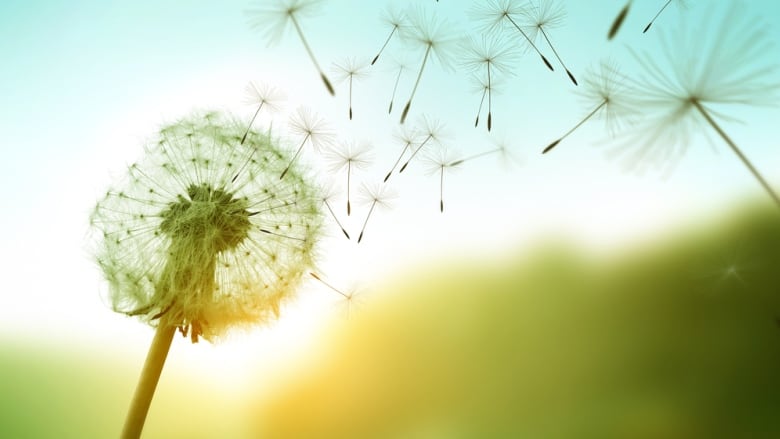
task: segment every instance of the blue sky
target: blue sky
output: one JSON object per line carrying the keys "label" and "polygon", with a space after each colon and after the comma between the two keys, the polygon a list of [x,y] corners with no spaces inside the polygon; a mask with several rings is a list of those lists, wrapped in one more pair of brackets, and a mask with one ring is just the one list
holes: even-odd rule
{"label": "blue sky", "polygon": [[[104,286],[87,250],[87,217],[102,192],[142,153],[142,146],[161,125],[197,109],[221,108],[249,119],[253,109],[243,104],[245,85],[252,80],[276,86],[287,96],[281,111],[260,120],[284,132],[288,115],[301,105],[311,108],[327,119],[342,140],[368,141],[374,147],[375,165],[357,177],[370,183],[382,178],[400,148],[393,138],[400,110],[411,86],[411,73],[403,77],[393,116],[385,113],[394,78],[391,58],[406,50],[415,69],[422,52],[394,41],[366,78],[354,85],[354,120],[347,120],[346,83],[336,84],[336,97],[328,96],[296,35],[288,32],[271,45],[246,23],[250,2],[82,1],[66,2],[4,1],[0,7],[0,97],[0,137],[5,158],[0,164],[4,200],[2,254],[6,285],[0,297],[0,336],[22,333],[34,338],[59,337],[104,345],[121,336],[140,346],[150,337],[148,328],[110,312],[100,299]],[[336,232],[323,246],[322,270],[334,284],[365,286],[422,265],[454,258],[497,259],[547,235],[566,236],[600,249],[647,241],[667,228],[730,208],[747,198],[770,201],[748,173],[717,138],[692,137],[688,153],[672,175],[626,173],[596,145],[609,138],[600,120],[587,124],[546,157],[538,152],[592,109],[559,69],[550,73],[533,54],[525,53],[495,99],[493,133],[472,126],[478,100],[459,64],[448,70],[433,62],[425,72],[407,123],[413,125],[423,114],[444,124],[444,143],[464,157],[487,149],[504,140],[518,160],[510,166],[491,156],[476,160],[446,178],[446,213],[438,212],[438,181],[423,171],[422,162],[410,165],[409,175],[396,175],[390,180],[398,196],[392,208],[373,217],[363,244],[342,240]],[[616,40],[608,43],[605,34],[624,1],[563,1],[567,19],[550,34],[564,60],[582,83],[587,71],[606,56],[632,72],[629,47],[658,55],[658,34],[700,22],[704,10],[727,2],[690,2],[689,8],[670,7],[646,35],[640,32],[662,1],[637,0]],[[390,30],[379,19],[387,2],[341,1],[322,1],[321,14],[303,19],[303,28],[321,65],[330,73],[332,63],[347,57],[371,59]],[[779,108],[745,106],[728,114],[743,121],[725,127],[776,188],[780,186],[780,162],[775,131]],[[338,299],[311,283],[290,313],[299,317],[279,323],[286,338],[305,332],[300,321],[316,321]],[[469,11],[472,1],[414,2],[436,17],[447,20],[446,36],[477,34]],[[780,16],[779,3],[750,1],[745,8],[774,24]],[[363,207],[346,220],[351,230],[360,227],[365,211]],[[768,40],[780,42],[780,29],[770,26]],[[341,182],[323,167],[322,180]],[[312,167],[322,165],[318,156],[308,154]],[[402,8],[412,2],[392,2]]]}

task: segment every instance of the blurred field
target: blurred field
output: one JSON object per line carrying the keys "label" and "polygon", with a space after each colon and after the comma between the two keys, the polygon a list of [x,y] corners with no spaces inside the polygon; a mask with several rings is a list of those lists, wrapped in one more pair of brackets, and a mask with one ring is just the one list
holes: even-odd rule
{"label": "blurred field", "polygon": [[314,375],[292,379],[287,391],[255,406],[258,437],[300,438],[780,438],[780,328],[777,323],[780,276],[780,213],[770,210],[743,213],[716,226],[701,224],[619,255],[597,260],[562,243],[541,246],[528,255],[491,267],[462,255],[463,264],[424,270],[394,285],[397,295],[375,305],[335,336],[338,344]]}
{"label": "blurred field", "polygon": [[[259,377],[245,388],[263,388],[263,379],[275,381],[279,390],[263,398],[248,391],[245,399],[237,398],[195,377],[164,372],[143,437],[156,438],[264,437],[269,438],[780,438],[780,222],[780,214],[770,207],[765,210],[747,210],[720,220],[714,218],[619,253],[596,257],[565,242],[549,242],[497,261],[477,261],[461,254],[452,262],[433,264],[387,285],[355,318],[322,335],[324,347],[308,367],[281,377]],[[0,438],[93,438],[116,437],[141,363],[90,352],[5,340],[0,340]]]}

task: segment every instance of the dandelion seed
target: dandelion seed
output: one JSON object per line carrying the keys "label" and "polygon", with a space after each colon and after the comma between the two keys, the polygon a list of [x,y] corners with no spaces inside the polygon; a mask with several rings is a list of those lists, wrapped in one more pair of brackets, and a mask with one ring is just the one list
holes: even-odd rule
{"label": "dandelion seed", "polygon": [[339,82],[348,81],[349,89],[349,108],[348,115],[350,120],[352,120],[353,114],[352,100],[353,92],[353,81],[361,79],[366,75],[365,69],[367,66],[363,63],[358,61],[353,58],[349,59],[346,59],[339,63],[334,63],[334,71],[337,73]]}
{"label": "dandelion seed", "polygon": [[359,235],[357,243],[361,243],[368,222],[376,207],[389,207],[389,200],[395,197],[395,195],[388,191],[385,186],[381,185],[368,187],[365,183],[362,187],[362,191],[363,201],[370,206]]}
{"label": "dandelion seed", "polygon": [[326,190],[322,197],[323,204],[324,204],[334,220],[348,240],[351,239],[348,233],[345,228],[339,220],[332,208],[330,201],[334,196],[333,190]]}
{"label": "dandelion seed", "polygon": [[270,6],[267,1],[258,3],[258,7],[247,11],[250,18],[250,27],[266,30],[266,38],[271,42],[277,41],[285,32],[291,22],[309,57],[319,74],[326,88],[331,95],[335,94],[332,85],[317,61],[311,48],[304,35],[299,20],[305,16],[314,16],[318,14],[321,0],[274,0]]}
{"label": "dandelion seed", "polygon": [[396,139],[404,145],[401,152],[390,170],[386,175],[383,181],[386,182],[390,177],[393,172],[398,165],[405,154],[407,150],[410,150],[414,144],[416,135],[414,131],[407,129],[402,126],[400,132],[395,135]]}
{"label": "dandelion seed", "polygon": [[517,56],[514,48],[508,45],[505,41],[498,38],[483,36],[481,40],[471,39],[467,45],[462,63],[467,70],[473,72],[484,72],[484,86],[481,88],[482,96],[475,121],[475,127],[478,125],[479,117],[486,96],[488,101],[487,122],[487,128],[489,132],[492,127],[492,97],[493,85],[496,73],[509,71],[511,66],[511,62],[516,60]]}
{"label": "dandelion seed", "polygon": [[243,144],[251,128],[260,112],[264,107],[268,110],[275,110],[277,107],[276,102],[282,99],[281,95],[274,87],[270,87],[266,85],[258,85],[251,81],[246,87],[247,97],[246,103],[255,106],[256,104],[257,108],[252,117],[242,138],[240,143]]}
{"label": "dandelion seed", "polygon": [[549,144],[541,153],[545,154],[551,150],[594,116],[603,115],[608,127],[612,132],[622,121],[622,119],[630,117],[633,111],[627,100],[628,91],[625,84],[627,80],[619,71],[615,64],[609,61],[602,61],[599,66],[599,70],[587,72],[582,94],[586,101],[594,105],[591,111],[563,135]]}
{"label": "dandelion seed", "polygon": [[399,33],[404,24],[406,18],[404,13],[395,9],[389,8],[384,11],[382,19],[391,29],[388,35],[380,49],[371,62],[370,65],[374,65],[377,61],[395,34]]}
{"label": "dandelion seed", "polygon": [[497,155],[503,161],[507,161],[511,157],[511,153],[507,144],[501,143],[495,147],[463,158],[457,159],[449,163],[449,167],[455,167],[479,158],[490,155]]}
{"label": "dandelion seed", "polygon": [[718,21],[713,8],[709,12],[709,16],[699,22],[701,27],[675,33],[673,39],[665,33],[660,34],[663,57],[661,65],[648,55],[632,52],[645,74],[632,82],[632,91],[636,96],[636,105],[643,110],[642,124],[625,140],[640,147],[628,163],[633,167],[639,167],[641,160],[664,165],[670,170],[669,159],[681,156],[685,151],[692,133],[710,128],[728,145],[780,208],[780,198],[756,168],[721,126],[721,122],[735,120],[724,111],[735,105],[776,105],[780,87],[776,60],[766,28],[761,20],[746,13],[743,2],[731,2]]}
{"label": "dandelion seed", "polygon": [[292,117],[290,121],[290,128],[294,133],[303,137],[295,153],[291,159],[288,165],[281,174],[279,179],[285,178],[284,177],[297,158],[307,141],[318,151],[324,146],[330,145],[334,136],[323,120],[306,108],[300,108]]}
{"label": "dandelion seed", "polygon": [[407,160],[402,166],[399,171],[400,174],[405,170],[411,160],[430,142],[435,142],[437,143],[441,141],[441,133],[442,129],[441,124],[437,121],[423,117],[422,122],[424,130],[421,136],[424,136],[423,139]]}
{"label": "dandelion seed", "polygon": [[428,154],[425,158],[429,165],[428,174],[431,175],[439,174],[440,196],[440,212],[444,212],[444,177],[445,171],[454,169],[464,161],[461,159],[455,159],[453,154],[445,147],[441,147]]}
{"label": "dandelion seed", "polygon": [[618,14],[614,20],[611,26],[607,36],[608,40],[612,40],[614,38],[621,27],[629,11],[632,1],[633,0],[628,0],[627,2]]}
{"label": "dandelion seed", "polygon": [[397,90],[401,77],[404,71],[410,69],[409,64],[402,60],[396,60],[396,65],[393,70],[396,74],[394,84],[392,91],[391,97],[388,108],[388,114],[392,113],[392,111]]}
{"label": "dandelion seed", "polygon": [[370,147],[368,144],[357,144],[353,142],[343,143],[340,147],[328,150],[326,158],[331,162],[330,172],[336,173],[346,169],[347,177],[346,185],[347,189],[347,196],[346,209],[348,217],[351,213],[350,190],[353,170],[365,168],[371,164]]}
{"label": "dandelion seed", "polygon": [[556,3],[552,0],[538,0],[534,6],[528,9],[527,17],[530,19],[530,38],[535,39],[537,34],[541,34],[548,46],[552,51],[554,55],[565,71],[567,75],[574,85],[578,85],[576,78],[565,64],[552,43],[549,34],[549,30],[561,25],[565,18],[565,11],[560,3]]}
{"label": "dandelion seed", "polygon": [[[147,147],[145,158],[130,167],[121,188],[110,188],[91,214],[90,223],[95,235],[95,257],[108,284],[108,301],[116,312],[136,317],[157,328],[123,431],[122,437],[136,437],[140,435],[152,396],[176,329],[196,343],[201,337],[213,341],[236,327],[269,322],[276,316],[280,303],[293,296],[302,276],[314,266],[315,247],[321,235],[321,216],[318,191],[307,175],[297,168],[291,169],[285,183],[274,178],[285,166],[287,156],[268,135],[250,132],[243,144],[239,142],[244,132],[244,124],[215,113],[204,116],[191,116],[162,129],[158,140]],[[243,166],[245,170],[237,180],[233,178],[236,169]]]}
{"label": "dandelion seed", "polygon": [[434,16],[429,17],[423,9],[417,9],[415,14],[409,17],[411,24],[407,31],[406,39],[413,44],[425,49],[418,73],[409,98],[402,112],[400,123],[403,124],[406,119],[426,66],[429,59],[437,59],[441,65],[447,67],[450,62],[450,55],[451,45],[453,38],[449,37],[445,37],[444,32],[452,33],[453,31],[446,22],[437,20]]}
{"label": "dandelion seed", "polygon": [[[667,0],[655,15],[646,26],[643,31],[643,33],[646,33],[658,18],[665,9],[671,4],[673,0]],[[686,2],[682,0],[677,0],[677,3],[682,7],[686,7]]]}
{"label": "dandelion seed", "polygon": [[554,71],[553,66],[534,43],[533,39],[524,31],[518,22],[529,13],[526,7],[520,6],[518,0],[488,0],[484,2],[481,2],[471,10],[471,15],[478,21],[483,22],[482,30],[486,33],[494,33],[502,28],[506,26],[510,26],[520,33],[529,46],[538,54],[545,65],[550,71]]}
{"label": "dandelion seed", "polygon": [[356,290],[353,289],[345,291],[336,287],[322,279],[322,276],[312,272],[308,273],[315,279],[332,291],[340,295],[344,299],[346,315],[347,319],[351,318],[353,310],[360,305],[359,296]]}

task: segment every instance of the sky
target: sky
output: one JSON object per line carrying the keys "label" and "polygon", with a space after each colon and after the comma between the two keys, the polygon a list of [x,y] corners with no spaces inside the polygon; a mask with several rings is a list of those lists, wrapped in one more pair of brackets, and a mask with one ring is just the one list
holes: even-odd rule
{"label": "sky", "polygon": [[[245,104],[245,86],[251,81],[274,86],[286,96],[277,113],[262,113],[257,127],[270,126],[291,144],[288,116],[303,105],[325,118],[340,140],[371,144],[374,164],[356,174],[356,181],[379,184],[398,153],[399,116],[424,53],[419,45],[393,38],[377,63],[353,84],[353,120],[347,118],[348,83],[338,81],[332,65],[351,58],[365,64],[376,54],[391,29],[380,19],[387,7],[403,10],[411,4],[442,23],[442,40],[480,35],[468,1],[322,2],[317,13],[301,18],[302,28],[318,60],[335,85],[335,96],[329,96],[297,36],[289,29],[271,41],[249,24],[251,2],[101,1],[4,1],[0,7],[0,149],[0,183],[5,187],[0,259],[6,285],[0,295],[0,340],[24,339],[134,353],[140,359],[152,334],[148,326],[111,312],[103,297],[107,288],[89,252],[88,216],[101,195],[140,155],[159,127],[197,110],[220,109],[249,120],[255,108]],[[733,207],[748,198],[772,202],[728,148],[714,135],[691,134],[686,154],[669,176],[659,172],[627,172],[606,152],[621,141],[612,139],[601,120],[591,120],[544,157],[539,152],[595,107],[581,95],[583,81],[602,59],[611,59],[630,76],[640,71],[630,51],[660,56],[659,36],[698,25],[707,9],[722,9],[724,1],[692,1],[683,9],[674,2],[645,35],[641,31],[663,1],[635,0],[618,37],[608,42],[605,35],[624,0],[561,1],[567,16],[549,35],[561,57],[581,83],[573,86],[541,39],[536,42],[557,68],[550,73],[536,56],[524,49],[499,80],[494,99],[492,132],[473,124],[479,98],[461,60],[464,50],[454,41],[449,66],[435,55],[425,68],[405,126],[419,126],[422,116],[440,123],[442,142],[457,157],[467,157],[505,144],[513,159],[491,155],[469,161],[445,176],[445,212],[439,212],[438,176],[426,174],[424,160],[411,162],[409,170],[388,180],[397,195],[390,208],[375,213],[360,244],[343,239],[332,223],[322,247],[321,275],[336,286],[370,292],[371,285],[457,258],[485,261],[516,254],[537,240],[562,236],[601,251],[650,240],[671,227]],[[291,358],[308,348],[313,335],[335,312],[340,297],[310,280],[278,324],[215,347],[221,350],[221,366],[206,362],[204,367],[241,368],[223,358],[242,358],[250,344],[257,355]],[[780,158],[774,133],[779,107],[745,105],[729,109],[725,128],[775,188],[780,186]],[[313,150],[303,154],[324,184],[333,183],[343,195],[344,174],[334,174]],[[743,9],[772,23],[780,14],[778,2],[748,1]],[[335,198],[336,210],[355,237],[368,207],[362,204],[346,219],[343,196]],[[391,115],[386,114],[399,60],[408,60]],[[780,41],[780,28],[768,27],[767,41]],[[773,47],[755,65],[779,58]],[[182,355],[202,355],[189,346]],[[715,32],[703,32],[702,38],[715,38]]]}

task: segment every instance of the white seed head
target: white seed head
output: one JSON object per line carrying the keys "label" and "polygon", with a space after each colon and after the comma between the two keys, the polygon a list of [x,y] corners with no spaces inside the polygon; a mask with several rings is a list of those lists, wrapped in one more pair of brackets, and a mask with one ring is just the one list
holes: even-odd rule
{"label": "white seed head", "polygon": [[277,178],[290,160],[268,135],[250,131],[244,143],[240,142],[245,130],[245,123],[228,119],[219,114],[210,113],[205,116],[191,116],[161,129],[158,139],[146,147],[146,156],[130,167],[125,179],[99,201],[91,216],[91,224],[96,236],[95,256],[108,282],[110,303],[115,311],[135,316],[152,325],[165,324],[191,330],[193,341],[200,335],[209,340],[219,337],[233,327],[267,322],[278,314],[280,303],[294,295],[301,278],[312,267],[322,225],[321,196],[305,171],[292,168],[284,180]]}

